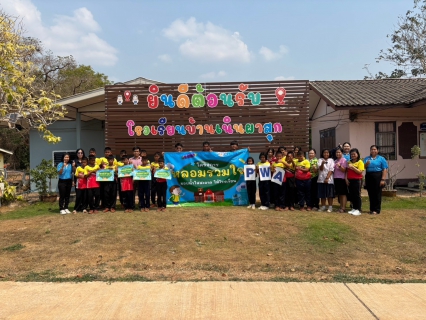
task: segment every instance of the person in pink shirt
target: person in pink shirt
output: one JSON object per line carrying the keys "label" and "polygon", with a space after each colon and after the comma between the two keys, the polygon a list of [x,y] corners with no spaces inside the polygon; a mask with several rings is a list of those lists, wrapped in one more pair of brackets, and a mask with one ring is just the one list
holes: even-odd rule
{"label": "person in pink shirt", "polygon": [[348,165],[347,160],[343,156],[343,151],[341,148],[337,148],[335,152],[336,158],[334,168],[334,182],[336,194],[338,197],[340,205],[340,208],[338,212],[343,213],[345,212],[348,194],[348,187],[346,183],[346,173]]}

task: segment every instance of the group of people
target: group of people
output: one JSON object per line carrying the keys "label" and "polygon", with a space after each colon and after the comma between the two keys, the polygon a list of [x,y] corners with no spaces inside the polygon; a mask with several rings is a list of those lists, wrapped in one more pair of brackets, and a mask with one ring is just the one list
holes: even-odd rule
{"label": "group of people", "polygon": [[[297,204],[301,211],[323,211],[332,212],[333,199],[337,196],[340,205],[338,212],[342,213],[346,212],[348,199],[351,203],[351,208],[348,213],[356,216],[361,214],[361,189],[365,171],[365,188],[367,189],[370,202],[369,214],[381,214],[381,190],[385,185],[388,167],[386,159],[378,154],[380,149],[374,144],[370,149],[370,155],[362,159],[357,148],[351,148],[350,142],[346,142],[333,150],[323,149],[318,160],[315,149],[310,149],[308,153],[308,159],[306,159],[300,147],[296,147],[293,151],[287,151],[285,147],[281,147],[276,151],[272,148],[260,154],[256,169],[259,175],[259,167],[270,166],[272,174],[280,167],[285,171],[284,179],[281,185],[270,180],[259,181],[259,194],[261,202],[259,209],[264,210],[274,207],[276,211],[287,210],[294,211]],[[256,195],[256,181],[246,181],[249,203],[248,208],[255,209]],[[251,165],[255,164],[254,158],[249,157],[246,163]]]}
{"label": "group of people", "polygon": [[[309,149],[307,160],[301,147],[295,147],[293,151],[287,151],[285,147],[279,147],[276,152],[272,147],[260,154],[256,169],[258,174],[260,166],[270,166],[272,174],[280,167],[285,173],[282,185],[269,180],[263,181],[246,181],[249,204],[248,208],[255,209],[257,185],[261,202],[259,209],[264,210],[274,207],[278,211],[285,210],[294,211],[297,204],[301,211],[323,211],[332,212],[333,199],[337,196],[340,206],[337,212],[346,213],[348,199],[351,203],[351,210],[347,212],[353,215],[361,215],[361,189],[365,171],[365,184],[370,202],[370,214],[381,214],[381,190],[385,184],[388,166],[386,160],[378,154],[379,150],[376,145],[371,146],[370,155],[361,160],[358,149],[352,148],[348,141],[332,150],[323,149],[318,160],[315,149]],[[76,159],[70,163],[70,155],[66,152],[57,167],[59,178],[58,186],[60,214],[70,213],[69,204],[71,189],[75,185],[76,199],[73,212],[96,213],[100,210],[115,212],[117,195],[125,212],[132,212],[135,208],[135,195],[138,194],[140,211],[149,211],[151,206],[157,207],[157,211],[164,211],[166,207],[167,180],[153,177],[157,169],[169,170],[164,162],[163,153],[155,152],[153,162],[148,161],[146,151],[137,147],[133,147],[133,157],[128,157],[126,151],[122,149],[118,161],[112,154],[111,148],[105,147],[103,157],[97,158],[95,149],[91,148],[87,158],[83,149],[76,149]],[[133,181],[132,176],[118,178],[118,167],[131,164],[133,169],[149,169],[152,173],[152,179]],[[114,181],[97,181],[96,172],[101,169],[111,169],[115,174]],[[209,142],[204,142],[202,151],[208,152],[213,151]],[[230,151],[236,151],[239,147],[237,141],[231,141]],[[183,152],[183,145],[178,142],[175,146],[176,152]],[[250,156],[247,160],[247,165],[255,165],[254,159]]]}
{"label": "group of people", "polygon": [[[88,158],[82,148],[76,149],[76,159],[70,163],[70,153],[65,153],[62,160],[57,167],[59,178],[58,185],[60,214],[70,214],[69,204],[71,189],[75,185],[76,197],[73,213],[81,212],[90,214],[97,213],[101,210],[105,212],[115,212],[117,196],[125,212],[132,212],[135,208],[135,199],[136,189],[139,199],[139,211],[149,211],[151,205],[156,206],[158,211],[164,211],[166,207],[166,196],[167,184],[166,179],[154,178],[155,170],[168,170],[164,163],[164,159],[160,152],[155,153],[153,163],[148,160],[146,152],[138,147],[133,147],[133,157],[129,157],[126,151],[122,150],[118,161],[112,154],[112,149],[108,147],[104,148],[104,156],[99,158],[96,155],[96,149],[90,148]],[[127,165],[131,165],[133,169],[149,169],[152,173],[152,179],[133,181],[132,175],[118,178],[118,168]],[[114,181],[97,181],[96,172],[102,169],[108,169],[114,171]]]}

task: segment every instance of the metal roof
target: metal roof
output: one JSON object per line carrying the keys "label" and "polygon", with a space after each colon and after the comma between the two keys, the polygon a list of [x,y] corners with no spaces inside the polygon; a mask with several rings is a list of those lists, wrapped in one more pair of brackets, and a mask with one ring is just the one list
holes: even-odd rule
{"label": "metal roof", "polygon": [[414,79],[391,79],[369,80],[333,81],[316,81],[310,82],[310,88],[318,94],[333,107],[352,107],[383,106],[414,107],[416,103],[426,99],[426,78],[416,78]]}

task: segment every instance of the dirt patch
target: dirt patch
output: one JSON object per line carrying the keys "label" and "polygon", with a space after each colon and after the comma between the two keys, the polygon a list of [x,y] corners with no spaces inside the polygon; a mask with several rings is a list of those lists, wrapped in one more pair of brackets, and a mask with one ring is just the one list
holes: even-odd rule
{"label": "dirt patch", "polygon": [[[287,279],[296,280],[339,281],[347,279],[380,279],[390,281],[426,280],[426,237],[424,230],[426,219],[426,210],[389,210],[378,216],[363,215],[359,217],[334,213],[284,212],[252,210],[243,208],[218,207],[214,208],[170,208],[164,213],[144,212],[87,215],[82,214],[61,216],[57,214],[21,219],[0,221],[0,278],[8,280],[39,280],[56,281],[63,278],[75,279],[180,280],[278,280]],[[18,250],[2,250],[11,247]]]}

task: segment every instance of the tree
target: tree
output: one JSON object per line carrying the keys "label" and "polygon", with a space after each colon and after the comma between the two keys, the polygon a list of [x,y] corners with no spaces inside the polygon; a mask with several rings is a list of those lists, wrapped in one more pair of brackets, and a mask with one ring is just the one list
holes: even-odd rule
{"label": "tree", "polygon": [[24,129],[35,128],[43,134],[43,138],[50,143],[58,143],[61,137],[56,137],[52,132],[48,130],[48,126],[59,119],[63,118],[66,112],[65,108],[56,103],[56,99],[60,97],[52,90],[40,90],[37,86],[35,80],[36,80],[37,66],[31,59],[37,52],[38,48],[34,44],[28,43],[27,39],[23,37],[23,28],[22,24],[18,19],[7,14],[3,11],[0,11],[0,117],[0,121],[5,121],[10,123],[21,121]]}
{"label": "tree", "polygon": [[[390,48],[380,51],[379,55],[376,59],[376,62],[385,61],[390,62],[396,66],[390,75],[380,72],[374,76],[365,77],[379,79],[386,78],[419,77],[426,75],[426,0],[414,0],[414,6],[412,10],[408,10],[405,16],[400,16],[398,19],[397,27],[392,34],[387,36],[391,39],[392,45]],[[368,73],[368,68],[366,67]]]}

